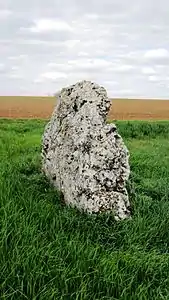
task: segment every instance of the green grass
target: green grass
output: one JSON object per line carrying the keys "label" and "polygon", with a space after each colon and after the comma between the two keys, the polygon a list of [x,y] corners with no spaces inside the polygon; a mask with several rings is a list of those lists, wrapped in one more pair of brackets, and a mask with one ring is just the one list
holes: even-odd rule
{"label": "green grass", "polygon": [[123,136],[130,151],[131,176],[128,185],[128,189],[132,206],[132,219],[119,222],[114,222],[112,215],[89,216],[80,213],[75,209],[67,208],[60,203],[58,194],[54,191],[40,171],[41,136],[43,132],[46,121],[32,120],[6,120],[0,119],[0,126],[0,280],[0,299],[59,300],[105,300],[109,299],[136,300],[152,300],[169,299],[169,175],[169,122],[116,122],[120,132]]}

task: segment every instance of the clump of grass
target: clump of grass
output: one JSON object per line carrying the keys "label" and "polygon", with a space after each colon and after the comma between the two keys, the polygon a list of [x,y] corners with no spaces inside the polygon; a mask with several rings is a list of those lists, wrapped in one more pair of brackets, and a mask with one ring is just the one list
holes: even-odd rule
{"label": "clump of grass", "polygon": [[60,202],[58,193],[52,189],[48,182],[41,172],[40,150],[41,137],[46,121],[29,120],[22,121],[0,120],[0,152],[1,156],[0,165],[0,299],[20,300],[25,299],[44,300],[48,299],[69,300],[134,299],[142,300],[149,299],[153,300],[168,299],[169,289],[169,249],[169,234],[168,230],[169,220],[169,181],[169,165],[168,142],[167,138],[169,123],[153,122],[144,127],[142,122],[117,122],[119,131],[123,136],[130,151],[131,175],[128,184],[128,188],[132,205],[132,219],[116,223],[111,215],[89,216],[67,207]]}
{"label": "clump of grass", "polygon": [[146,137],[153,138],[157,138],[157,136],[165,137],[169,137],[169,122],[167,121],[115,121],[120,133],[127,138],[142,138]]}

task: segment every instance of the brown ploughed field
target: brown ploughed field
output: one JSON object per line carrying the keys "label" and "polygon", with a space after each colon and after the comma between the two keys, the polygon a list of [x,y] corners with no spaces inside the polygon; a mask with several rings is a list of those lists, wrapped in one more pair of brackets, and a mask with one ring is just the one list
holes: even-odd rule
{"label": "brown ploughed field", "polygon": [[[169,120],[169,100],[152,100],[122,99],[112,99],[112,105],[107,119],[116,120],[143,120],[147,119],[152,120]],[[18,96],[0,96],[0,117],[3,118],[50,118],[52,112],[56,102],[56,99],[53,97],[40,97]]]}

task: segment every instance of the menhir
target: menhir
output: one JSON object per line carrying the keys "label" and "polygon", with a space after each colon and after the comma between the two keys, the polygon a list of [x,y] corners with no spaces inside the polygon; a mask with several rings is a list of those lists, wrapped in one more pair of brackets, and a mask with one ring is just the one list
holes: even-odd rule
{"label": "menhir", "polygon": [[62,90],[57,98],[57,104],[50,121],[47,125],[43,136],[42,157],[43,171],[55,187],[63,193],[65,203],[66,203],[79,209],[90,213],[113,212],[116,220],[124,219],[130,216],[130,205],[127,191],[125,185],[130,173],[129,160],[129,153],[125,145],[114,124],[106,124],[106,119],[110,106],[110,101],[104,88],[90,81],[83,81]]}

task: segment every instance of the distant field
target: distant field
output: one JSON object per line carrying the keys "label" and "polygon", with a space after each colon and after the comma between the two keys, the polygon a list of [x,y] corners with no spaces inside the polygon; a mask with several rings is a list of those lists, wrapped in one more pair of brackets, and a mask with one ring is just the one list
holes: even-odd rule
{"label": "distant field", "polygon": [[[112,120],[141,120],[145,119],[158,120],[169,120],[169,100],[139,100],[135,99],[131,100],[127,99],[113,99],[112,102],[113,102],[108,118]],[[21,97],[23,96],[10,97],[6,96],[6,97],[0,96],[0,117],[7,118],[40,118],[45,119],[50,117],[56,102],[56,99],[53,97]]]}

